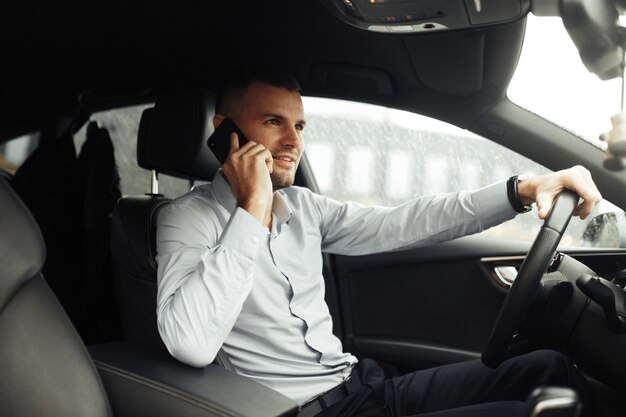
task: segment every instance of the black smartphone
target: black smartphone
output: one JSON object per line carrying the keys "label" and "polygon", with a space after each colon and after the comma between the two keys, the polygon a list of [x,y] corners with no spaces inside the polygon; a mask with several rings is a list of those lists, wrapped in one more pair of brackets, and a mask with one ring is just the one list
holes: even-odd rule
{"label": "black smartphone", "polygon": [[230,151],[230,138],[232,131],[237,134],[239,141],[239,146],[242,147],[248,140],[231,118],[225,118],[207,140],[207,145],[216,157],[219,162],[223,165]]}

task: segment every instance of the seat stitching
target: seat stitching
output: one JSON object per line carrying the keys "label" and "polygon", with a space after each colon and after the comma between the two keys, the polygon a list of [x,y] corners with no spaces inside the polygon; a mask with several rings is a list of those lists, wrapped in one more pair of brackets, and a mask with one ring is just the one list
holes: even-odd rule
{"label": "seat stitching", "polygon": [[185,400],[202,408],[212,411],[219,412],[226,416],[230,416],[234,417],[236,415],[221,407],[216,405],[202,400],[198,397],[184,392],[172,387],[117,367],[112,365],[103,363],[98,361],[94,361],[99,368],[124,378],[135,381],[174,397]]}

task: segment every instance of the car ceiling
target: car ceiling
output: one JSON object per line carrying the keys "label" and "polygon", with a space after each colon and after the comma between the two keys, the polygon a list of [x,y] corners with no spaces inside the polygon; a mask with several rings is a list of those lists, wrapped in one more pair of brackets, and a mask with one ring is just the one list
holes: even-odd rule
{"label": "car ceiling", "polygon": [[306,0],[240,1],[179,1],[172,3],[141,1],[11,1],[4,6],[0,23],[4,56],[2,83],[0,138],[5,140],[39,125],[51,110],[71,112],[81,92],[90,91],[94,108],[102,98],[114,105],[115,97],[139,95],[171,88],[200,86],[214,88],[228,71],[243,63],[256,63],[283,68],[295,74],[303,85],[303,94],[361,100],[416,111],[466,126],[503,97],[518,58],[524,26],[524,20],[482,31],[448,32],[399,36],[371,33],[339,21],[320,1]]}
{"label": "car ceiling", "polygon": [[0,15],[0,45],[4,57],[0,72],[0,142],[43,128],[60,114],[75,117],[80,112],[79,99],[88,112],[154,100],[160,92],[170,89],[205,87],[213,90],[230,70],[244,64],[260,64],[280,68],[295,75],[301,83],[303,95],[338,98],[373,103],[411,111],[440,119],[483,135],[555,170],[582,163],[590,169],[603,194],[614,203],[626,208],[626,179],[622,174],[603,170],[604,152],[533,114],[512,104],[506,97],[506,89],[516,67],[523,41],[525,19],[472,30],[393,35],[369,32],[352,26],[335,17],[321,0],[260,0],[202,1],[180,0],[174,3],[116,0],[80,0],[48,2],[41,0],[7,0]]}

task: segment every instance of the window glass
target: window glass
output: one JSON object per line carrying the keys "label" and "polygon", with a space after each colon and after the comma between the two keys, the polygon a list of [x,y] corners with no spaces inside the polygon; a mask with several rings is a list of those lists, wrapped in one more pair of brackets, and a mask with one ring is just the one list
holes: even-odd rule
{"label": "window glass", "polygon": [[[149,105],[135,106],[107,111],[94,114],[90,120],[96,121],[109,132],[115,151],[115,156],[120,178],[120,187],[123,195],[131,195],[144,194],[151,191],[151,172],[138,166],[136,157],[137,135],[140,117],[144,109],[153,106]],[[188,181],[164,175],[159,175],[159,192],[171,198],[181,195],[190,190]],[[86,138],[87,124],[76,133],[74,139],[78,153]]]}
{"label": "window glass", "polygon": [[516,70],[508,89],[507,95],[515,103],[577,134],[586,140],[604,149],[607,143],[599,141],[599,136],[611,129],[610,117],[620,111],[621,88],[620,79],[603,81],[588,71],[582,62],[575,46],[566,31],[560,17],[539,17],[529,14],[523,48]]}
{"label": "window glass", "polygon": [[37,132],[19,137],[0,144],[0,169],[10,173],[14,174],[17,169],[36,148],[39,140],[39,136],[38,132]]}
{"label": "window glass", "polygon": [[[539,175],[550,172],[548,169],[500,145],[467,131],[439,121],[408,112],[360,103],[318,98],[304,97],[307,118],[307,128],[304,134],[307,158],[312,168],[321,193],[341,201],[349,200],[376,205],[395,206],[417,196],[475,189],[493,183],[503,181],[514,174]],[[613,234],[592,233],[587,230],[591,218],[600,213],[609,212],[624,214],[616,207],[604,200],[587,220],[573,219],[562,241],[564,246],[588,246],[619,247],[619,239]],[[535,207],[532,212],[485,231],[484,235],[515,240],[534,240],[541,224]]]}
{"label": "window glass", "polygon": [[[136,154],[137,133],[140,118],[144,109],[153,105],[143,105],[118,109],[97,113],[92,116],[91,120],[96,121],[108,130],[115,150],[115,156],[120,178],[120,187],[123,195],[145,194],[151,191],[151,172],[141,168],[137,165]],[[16,138],[0,144],[0,170],[13,174],[32,152],[37,148],[39,140],[39,132],[34,133]],[[159,192],[171,198],[181,195],[189,190],[189,182],[184,180],[164,175],[159,175]],[[78,154],[86,138],[87,123],[74,136],[75,147]]]}

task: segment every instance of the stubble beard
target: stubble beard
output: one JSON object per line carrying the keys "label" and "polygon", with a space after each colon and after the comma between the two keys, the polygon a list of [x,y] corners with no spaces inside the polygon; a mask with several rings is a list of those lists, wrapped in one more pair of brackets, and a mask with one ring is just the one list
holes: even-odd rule
{"label": "stubble beard", "polygon": [[273,188],[273,191],[275,191],[289,187],[293,185],[294,181],[294,176],[289,173],[283,173],[271,172],[270,176]]}
{"label": "stubble beard", "polygon": [[[295,156],[294,152],[288,149],[284,149],[289,153],[296,159],[295,168],[294,166],[293,172],[290,170],[274,170],[270,175],[271,183],[272,181],[273,191],[275,191],[289,187],[293,185],[295,180],[295,173],[300,162],[300,158]],[[270,151],[272,156],[280,154],[278,150]]]}

